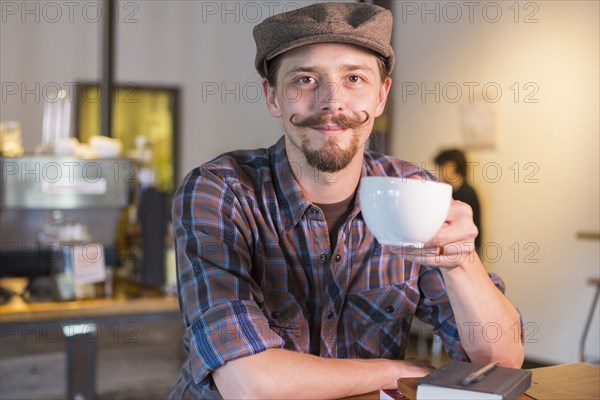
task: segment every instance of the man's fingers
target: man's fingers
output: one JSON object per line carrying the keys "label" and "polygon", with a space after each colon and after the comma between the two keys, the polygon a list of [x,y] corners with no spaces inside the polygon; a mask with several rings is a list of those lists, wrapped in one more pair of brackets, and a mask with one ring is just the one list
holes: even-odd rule
{"label": "man's fingers", "polygon": [[459,243],[455,242],[433,247],[426,247],[419,249],[414,249],[409,252],[405,250],[401,255],[406,259],[421,264],[425,265],[443,267],[452,267],[457,265],[464,259],[474,257],[474,242],[469,241],[467,242]]}
{"label": "man's fingers", "polygon": [[390,251],[395,254],[401,255],[405,257],[410,256],[418,256],[437,255],[441,254],[442,246],[436,245],[421,247],[405,245],[403,246],[390,246]]}

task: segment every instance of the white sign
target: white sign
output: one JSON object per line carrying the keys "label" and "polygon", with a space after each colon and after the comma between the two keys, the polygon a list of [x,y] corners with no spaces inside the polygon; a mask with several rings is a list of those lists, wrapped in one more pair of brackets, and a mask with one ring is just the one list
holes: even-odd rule
{"label": "white sign", "polygon": [[104,249],[102,243],[88,243],[86,244],[73,246],[73,275],[74,285],[101,282],[106,280],[106,268],[104,254]]}

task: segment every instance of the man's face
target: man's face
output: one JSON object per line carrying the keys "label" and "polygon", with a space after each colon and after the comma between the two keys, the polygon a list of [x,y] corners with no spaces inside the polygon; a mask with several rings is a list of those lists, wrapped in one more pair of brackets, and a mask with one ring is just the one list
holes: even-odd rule
{"label": "man's face", "polygon": [[288,156],[292,160],[302,157],[312,167],[325,172],[336,172],[346,167],[359,151],[363,151],[364,145],[372,130],[374,118],[382,114],[391,83],[390,77],[382,83],[376,55],[357,47],[344,44],[325,43],[304,46],[285,53],[282,57],[277,74],[277,85],[271,88],[265,80],[263,84],[270,113],[276,117],[281,117],[286,135]]}
{"label": "man's face", "polygon": [[455,184],[459,182],[460,177],[457,171],[457,166],[455,162],[451,161],[448,161],[443,163],[443,164],[439,166],[439,179],[443,182],[451,184]]}

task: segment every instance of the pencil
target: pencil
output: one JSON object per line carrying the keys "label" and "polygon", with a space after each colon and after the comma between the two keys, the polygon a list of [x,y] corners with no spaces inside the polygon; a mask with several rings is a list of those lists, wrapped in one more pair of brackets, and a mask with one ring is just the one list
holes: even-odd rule
{"label": "pencil", "polygon": [[485,374],[491,371],[498,366],[499,362],[495,361],[488,364],[474,372],[470,374],[465,378],[461,382],[463,386],[466,386],[473,382],[479,381],[481,379],[485,376]]}

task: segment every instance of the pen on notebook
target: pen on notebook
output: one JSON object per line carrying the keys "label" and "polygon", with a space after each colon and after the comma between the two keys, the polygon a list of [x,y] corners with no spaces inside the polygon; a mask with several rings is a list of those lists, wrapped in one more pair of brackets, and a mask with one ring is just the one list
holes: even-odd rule
{"label": "pen on notebook", "polygon": [[471,383],[476,382],[483,378],[485,374],[491,371],[498,366],[499,362],[495,361],[488,364],[476,371],[470,374],[461,381],[462,385],[465,386],[469,385]]}

